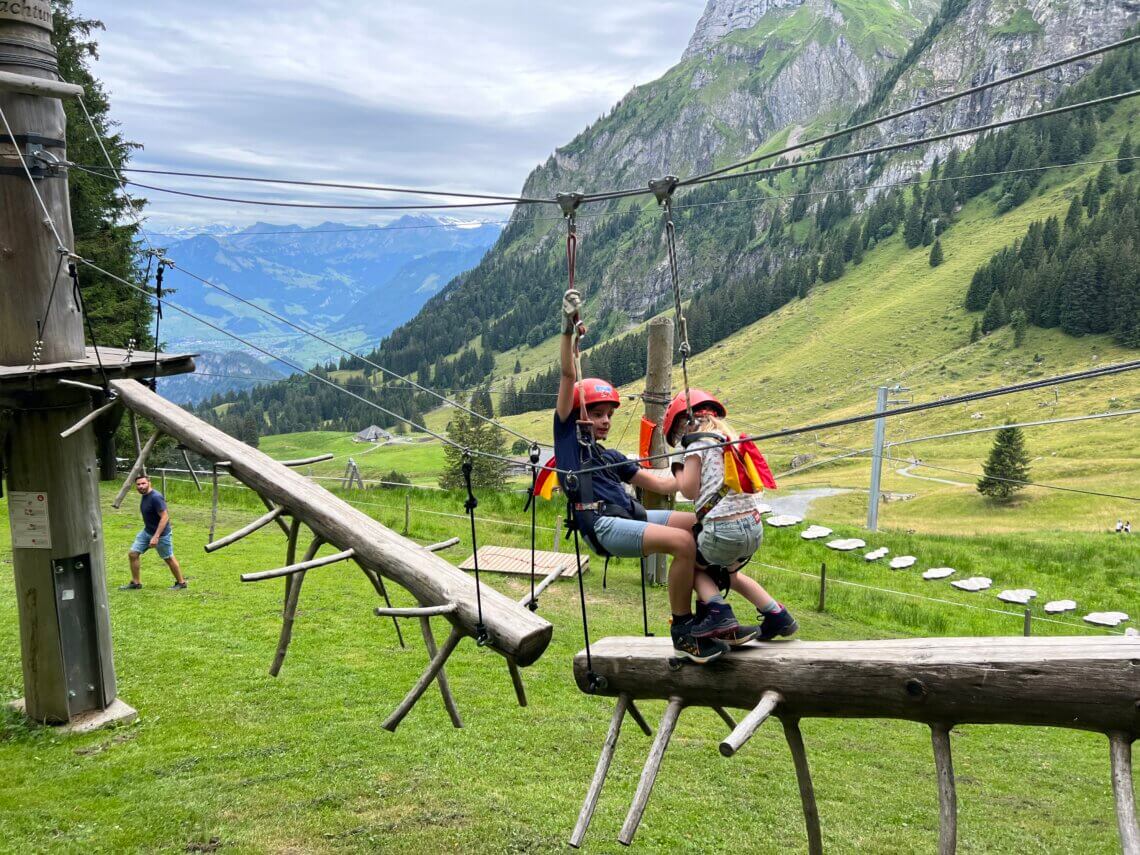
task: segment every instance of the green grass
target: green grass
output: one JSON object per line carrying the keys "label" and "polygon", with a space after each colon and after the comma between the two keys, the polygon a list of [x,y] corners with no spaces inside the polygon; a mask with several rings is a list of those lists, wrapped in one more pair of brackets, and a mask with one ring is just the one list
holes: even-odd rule
{"label": "green grass", "polygon": [[[0,719],[0,838],[6,851],[197,851],[215,845],[237,852],[455,851],[522,852],[564,850],[605,733],[611,702],[579,693],[570,677],[570,660],[582,643],[576,586],[562,582],[541,598],[542,613],[556,625],[553,644],[541,661],[524,672],[531,706],[517,708],[502,659],[465,642],[452,659],[448,671],[467,728],[452,730],[436,694],[429,692],[394,736],[377,727],[424,667],[425,651],[408,626],[409,648],[398,647],[391,624],[369,615],[375,597],[362,577],[344,564],[312,572],[304,588],[293,645],[279,679],[266,676],[279,629],[280,584],[240,585],[238,573],[280,564],[283,538],[271,527],[214,556],[201,553],[209,510],[203,497],[172,484],[177,548],[191,582],[189,591],[169,592],[167,571],[151,556],[144,557],[142,592],[110,592],[120,696],[141,710],[137,726],[68,739],[24,724],[7,712]],[[954,731],[962,852],[1049,851],[1115,851],[1116,836],[1104,739],[1082,732],[976,726]],[[737,760],[725,761],[715,749],[725,727],[709,710],[690,710],[683,716],[637,839],[641,852],[765,850],[771,845],[804,848],[794,773],[777,727],[762,729]],[[937,799],[928,735],[922,727],[900,722],[809,720],[805,728],[828,852],[932,852],[937,838]],[[1016,634],[1020,617],[844,586],[842,580],[943,598],[970,606],[999,606],[990,593],[970,595],[916,578],[920,567],[897,573],[801,540],[796,531],[770,529],[754,572],[799,615],[805,639],[837,639],[929,634]],[[995,584],[1032,584],[1045,596],[1062,589],[1084,604],[1135,610],[1140,540],[1073,535],[958,538],[890,534],[880,539],[894,550],[995,577]],[[615,839],[650,743],[627,724],[588,839],[591,852],[622,852]],[[586,577],[592,635],[639,634],[642,622],[635,562],[612,565],[606,591],[598,567]],[[14,698],[22,692],[11,573],[0,573],[0,694]],[[111,586],[126,579],[125,552],[138,524],[133,507],[113,512],[103,489]],[[455,533],[465,541],[447,556],[456,561],[468,552],[465,521],[416,512],[410,534],[423,542]],[[256,499],[225,493],[221,530],[236,528],[258,512]],[[518,496],[481,496],[481,515],[519,519]],[[527,529],[483,525],[485,541],[520,546],[530,542]],[[460,496],[415,493],[416,508],[460,513]],[[828,612],[815,613],[817,564],[826,557],[829,573]],[[665,591],[650,589],[650,628],[664,634]],[[527,580],[491,578],[495,587],[521,597]],[[1082,626],[1037,623],[1034,631],[1088,633]],[[373,510],[389,525],[403,525],[399,508]],[[7,528],[0,530],[0,565],[11,563]],[[540,525],[551,525],[558,503],[542,503]],[[645,713],[655,719],[663,705],[649,703]]]}

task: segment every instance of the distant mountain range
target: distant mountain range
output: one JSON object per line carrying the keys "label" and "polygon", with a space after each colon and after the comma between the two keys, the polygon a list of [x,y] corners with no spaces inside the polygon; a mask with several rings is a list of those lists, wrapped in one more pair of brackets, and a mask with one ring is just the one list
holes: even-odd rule
{"label": "distant mountain range", "polygon": [[[417,314],[424,303],[454,277],[476,265],[500,235],[501,225],[421,216],[404,216],[383,227],[362,227],[330,222],[311,227],[258,223],[238,231],[225,225],[195,233],[172,233],[147,235],[176,265],[166,273],[165,283],[173,301],[213,323],[303,367],[341,356],[339,352],[194,279],[199,276],[300,325],[319,330],[345,347],[371,350],[387,334]],[[248,356],[266,362],[264,355],[247,349],[247,359],[234,359],[228,372],[225,354],[242,348],[232,339],[170,309],[162,319],[161,338],[166,349],[207,353],[213,380],[202,377],[185,386],[174,384],[165,391],[174,397],[193,391],[192,401],[235,387],[221,374],[252,374]]]}

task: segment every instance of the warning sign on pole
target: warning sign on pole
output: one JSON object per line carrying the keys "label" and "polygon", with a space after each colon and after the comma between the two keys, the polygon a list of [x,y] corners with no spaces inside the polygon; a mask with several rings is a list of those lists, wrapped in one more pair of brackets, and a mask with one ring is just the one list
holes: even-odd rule
{"label": "warning sign on pole", "polygon": [[9,509],[13,548],[42,549],[51,549],[51,544],[47,492],[9,492]]}

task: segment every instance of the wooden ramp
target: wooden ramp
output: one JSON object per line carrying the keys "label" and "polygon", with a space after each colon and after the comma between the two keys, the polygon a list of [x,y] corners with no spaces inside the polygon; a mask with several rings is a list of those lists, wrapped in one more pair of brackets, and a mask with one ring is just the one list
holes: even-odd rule
{"label": "wooden ramp", "polygon": [[[491,545],[478,547],[479,572],[489,572],[529,576],[531,572],[531,551],[527,548],[515,548]],[[552,573],[558,567],[564,568],[559,578],[573,578],[577,572],[577,562],[573,554],[536,550],[534,554],[534,572],[537,577],[542,578]],[[475,570],[475,555],[470,555],[458,566],[464,570]],[[584,553],[581,557],[581,567],[583,574],[589,570],[589,555]]]}

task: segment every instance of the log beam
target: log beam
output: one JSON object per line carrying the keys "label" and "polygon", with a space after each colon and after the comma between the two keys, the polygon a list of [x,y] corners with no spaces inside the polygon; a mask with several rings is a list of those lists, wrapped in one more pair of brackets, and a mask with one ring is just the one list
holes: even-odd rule
{"label": "log beam", "polygon": [[[358,559],[408,590],[424,606],[456,602],[458,610],[448,618],[462,634],[475,636],[478,619],[475,580],[453,565],[384,527],[377,521],[307,479],[303,475],[276,462],[158,396],[133,380],[111,381],[123,404],[208,459],[230,461],[230,468],[239,479],[265,497],[299,515],[313,531],[339,547],[353,548]],[[550,644],[552,624],[485,584],[481,590],[482,616],[492,649],[514,656],[521,667],[535,662]]]}
{"label": "log beam", "polygon": [[[874,718],[912,720],[929,725],[945,723],[1010,724],[1067,727],[1106,733],[1140,734],[1140,690],[1135,662],[1140,658],[1140,638],[1108,635],[1093,637],[918,638],[835,642],[778,642],[743,647],[709,667],[688,666],[670,671],[671,644],[668,639],[633,637],[604,638],[591,644],[593,669],[607,684],[593,693],[612,696],[627,694],[632,700],[683,697],[688,705],[751,708],[770,690],[782,695],[781,715],[800,717]],[[583,692],[589,689],[584,650],[574,658],[575,679]]]}

